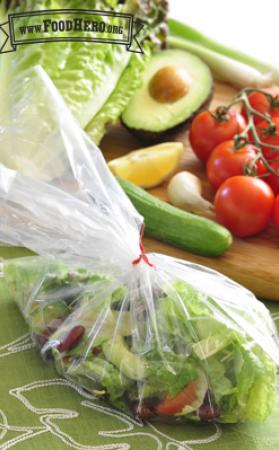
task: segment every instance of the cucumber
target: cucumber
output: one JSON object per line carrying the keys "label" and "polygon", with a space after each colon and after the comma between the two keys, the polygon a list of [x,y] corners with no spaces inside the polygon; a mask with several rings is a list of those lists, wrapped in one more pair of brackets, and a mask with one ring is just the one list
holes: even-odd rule
{"label": "cucumber", "polygon": [[181,210],[157,198],[135,185],[126,180],[117,178],[119,183],[139,213],[144,217],[145,223],[145,235],[156,239],[190,251],[197,254],[207,256],[219,256],[228,250],[232,242],[232,235],[226,228],[210,220]]}

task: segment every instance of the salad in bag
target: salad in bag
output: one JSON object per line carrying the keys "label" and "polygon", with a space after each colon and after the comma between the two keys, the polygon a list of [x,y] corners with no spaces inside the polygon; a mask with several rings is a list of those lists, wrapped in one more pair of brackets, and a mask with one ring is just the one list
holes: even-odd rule
{"label": "salad in bag", "polygon": [[[3,128],[0,135],[0,147],[10,139],[37,149],[32,168],[26,164],[25,175],[0,165],[0,239],[10,244],[28,247],[39,255],[3,262],[2,291],[17,302],[30,329],[31,335],[45,360],[53,363],[59,373],[99,398],[107,400],[116,408],[144,419],[162,418],[186,419],[199,422],[216,421],[227,423],[265,420],[275,407],[277,394],[276,385],[279,360],[279,342],[275,327],[267,309],[247,290],[220,274],[205,267],[158,254],[145,254],[141,239],[143,221],[109,171],[101,153],[76,123],[51,81],[41,68],[37,68],[26,80],[25,87],[45,110],[42,120],[38,121],[33,141],[28,122],[28,106],[23,103],[22,107],[26,114],[14,137],[10,132],[12,125]],[[48,160],[45,154],[48,144],[52,146]]]}

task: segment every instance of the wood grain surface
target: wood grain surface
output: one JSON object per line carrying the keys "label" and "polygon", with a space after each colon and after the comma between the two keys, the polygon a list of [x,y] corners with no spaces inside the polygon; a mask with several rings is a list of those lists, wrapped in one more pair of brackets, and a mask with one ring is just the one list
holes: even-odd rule
{"label": "wood grain surface", "polygon": [[[258,297],[279,301],[279,236],[272,224],[266,231],[254,237],[243,239],[235,238],[232,247],[224,256],[215,258],[202,257],[149,238],[144,238],[144,243],[147,250],[162,253],[205,265],[224,273],[253,291]],[[115,126],[110,129],[101,146],[107,160],[121,156],[134,149],[142,148],[144,145],[121,126]],[[213,200],[213,193],[206,179],[203,165],[197,159],[190,148],[186,130],[173,135],[169,140],[181,140],[185,145],[185,154],[179,170],[188,170],[202,178],[204,197]],[[229,103],[236,91],[232,88],[225,85],[216,83],[214,95],[211,107]],[[151,193],[167,201],[166,183],[155,189],[151,190]]]}

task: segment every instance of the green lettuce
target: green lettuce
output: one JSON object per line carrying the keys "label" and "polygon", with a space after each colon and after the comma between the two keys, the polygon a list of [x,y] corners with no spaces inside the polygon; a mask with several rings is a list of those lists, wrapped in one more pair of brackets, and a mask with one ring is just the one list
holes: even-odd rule
{"label": "green lettuce", "polygon": [[[164,392],[173,396],[177,395],[187,384],[197,379],[197,363],[190,357],[186,358],[183,354],[177,354],[173,352],[164,352],[152,351],[147,354],[145,360],[146,365],[145,368],[145,377],[151,381],[147,386],[147,390],[149,390],[149,395],[156,394],[156,392]],[[151,385],[153,388],[153,394],[152,392]],[[154,379],[154,384],[151,383]]]}
{"label": "green lettuce", "polygon": [[86,388],[92,392],[105,388],[106,392],[117,407],[123,408],[123,402],[122,398],[127,390],[131,387],[132,382],[120,372],[108,361],[100,357],[96,357],[89,360],[83,361],[79,364],[68,369],[68,375],[72,377]]}
{"label": "green lettuce", "polygon": [[221,398],[220,403],[221,407],[224,412],[222,416],[222,421],[226,423],[230,423],[250,421],[262,422],[268,417],[275,407],[277,399],[277,392],[276,388],[277,376],[277,370],[276,366],[266,354],[256,345],[252,346],[247,342],[240,345],[236,345],[232,348],[234,357],[230,360],[223,364],[227,369],[235,383],[235,388],[232,393],[227,393]]}
{"label": "green lettuce", "polygon": [[[158,321],[164,341],[171,343],[174,351],[179,347],[183,350],[183,342],[185,347],[184,354],[190,353],[190,359],[196,363],[196,368],[202,368],[207,377],[209,390],[213,393],[214,399],[220,412],[219,421],[225,423],[231,423],[251,421],[262,422],[268,417],[276,405],[277,391],[277,365],[253,338],[235,324],[233,319],[229,317],[227,312],[223,312],[215,300],[184,282],[176,281],[168,291],[168,296],[160,300],[158,308]],[[255,319],[255,310],[251,316],[251,325]],[[189,320],[184,320],[187,314]]]}
{"label": "green lettuce", "polygon": [[[104,278],[83,268],[70,267],[63,263],[43,258],[34,257],[5,263],[3,269],[4,279],[7,285],[15,289],[14,297],[20,306],[32,332],[40,336],[47,325],[56,319],[67,317],[66,327],[70,329],[78,324],[87,330],[79,344],[62,353],[54,346],[52,351],[58,371],[97,395],[106,395],[115,407],[126,410],[133,407],[139,400],[148,405],[157,405],[168,399],[175,400],[189,383],[195,383],[196,397],[192,404],[187,404],[176,414],[199,422],[205,414],[205,420],[217,420],[223,423],[232,423],[252,421],[263,422],[275,408],[277,393],[277,373],[276,356],[271,357],[258,341],[231,318],[228,310],[222,312],[221,303],[183,281],[173,281],[159,291],[154,300],[154,314],[145,310],[143,302],[139,316],[134,309],[134,304],[127,288],[117,283],[111,278]],[[260,314],[263,332],[262,339],[270,339],[264,325],[268,318],[263,309],[255,307],[251,313],[251,324],[255,326],[256,315]],[[46,354],[65,332],[65,328],[59,326],[51,337]]]}
{"label": "green lettuce", "polygon": [[145,30],[141,33],[139,39],[144,40],[145,55],[137,54],[127,51],[124,45],[83,42],[63,42],[47,44],[41,43],[30,45],[20,45],[15,52],[1,55],[0,68],[0,101],[8,108],[12,108],[9,92],[13,92],[13,101],[18,103],[21,98],[24,80],[24,73],[29,69],[37,65],[42,66],[46,71],[60,92],[76,118],[82,127],[87,129],[94,142],[99,143],[105,132],[108,124],[116,121],[126,106],[130,98],[141,83],[141,77],[145,64],[154,45],[155,38],[162,37],[160,26],[166,21],[166,4],[157,0],[151,2],[134,0],[127,0],[121,3],[115,0],[25,0],[20,2],[14,1],[2,2],[0,13],[0,23],[6,21],[8,13],[41,10],[46,10],[66,8],[80,9],[111,10],[134,14],[138,18],[145,21]]}

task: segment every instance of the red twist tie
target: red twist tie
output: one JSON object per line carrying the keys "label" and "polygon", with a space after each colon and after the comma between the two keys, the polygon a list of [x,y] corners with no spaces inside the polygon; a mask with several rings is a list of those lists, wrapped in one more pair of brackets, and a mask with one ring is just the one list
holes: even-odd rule
{"label": "red twist tie", "polygon": [[140,241],[140,248],[141,252],[139,257],[133,261],[132,262],[133,265],[138,265],[141,261],[142,260],[151,267],[155,267],[154,266],[149,260],[145,252],[145,250],[141,240]]}
{"label": "red twist tie", "polygon": [[139,245],[140,247],[140,252],[141,250],[140,256],[133,261],[132,262],[133,265],[138,265],[141,261],[142,260],[148,265],[151,267],[155,267],[154,266],[149,260],[145,252],[144,246],[141,239],[142,239],[144,230],[144,226],[143,224],[141,231],[141,236]]}

